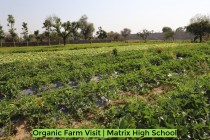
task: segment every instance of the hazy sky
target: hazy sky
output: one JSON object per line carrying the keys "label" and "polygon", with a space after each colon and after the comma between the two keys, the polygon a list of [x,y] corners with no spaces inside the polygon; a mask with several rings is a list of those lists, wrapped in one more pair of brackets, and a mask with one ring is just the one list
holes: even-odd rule
{"label": "hazy sky", "polygon": [[88,17],[88,21],[93,23],[96,29],[100,26],[107,31],[111,31],[111,30],[119,32],[126,27],[131,29],[133,34],[145,28],[157,32],[161,31],[163,26],[170,26],[174,30],[178,27],[182,26],[186,26],[189,22],[190,18],[199,13],[204,14],[210,14],[210,0],[2,0],[0,8],[0,24],[4,26],[4,30],[8,31],[7,20],[8,14],[12,14],[15,18],[16,21],[15,26],[18,32],[21,33],[21,28],[22,22],[27,22],[29,27],[29,33],[33,33],[36,29],[43,31],[42,27],[45,18],[50,15],[55,15],[59,17],[64,21],[70,20],[71,21],[77,21],[82,15],[86,14]]}

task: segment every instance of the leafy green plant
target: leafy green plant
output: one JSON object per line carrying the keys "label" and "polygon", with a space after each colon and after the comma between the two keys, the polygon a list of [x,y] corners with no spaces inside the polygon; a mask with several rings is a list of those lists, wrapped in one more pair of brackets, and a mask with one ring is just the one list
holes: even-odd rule
{"label": "leafy green plant", "polygon": [[[182,43],[178,42],[174,43],[150,42],[143,44],[114,42],[116,43],[85,44],[48,47],[12,48],[2,48],[0,51],[0,111],[0,127],[5,130],[5,135],[13,135],[14,126],[16,122],[23,118],[27,121],[27,125],[31,128],[54,128],[58,127],[60,121],[66,122],[63,127],[72,127],[73,121],[82,121],[87,119],[100,128],[177,128],[179,133],[179,139],[208,139],[209,122],[209,106],[210,100],[209,93],[210,89],[209,85],[209,77],[210,49],[208,44],[200,44]],[[117,55],[116,60],[112,58],[113,49],[117,49]],[[24,91],[35,89],[32,94],[25,94]],[[161,53],[157,53],[155,48],[161,48]],[[98,102],[102,102],[102,105],[97,105]],[[175,57],[183,57],[179,60]]]}
{"label": "leafy green plant", "polygon": [[114,48],[112,52],[115,57],[118,56],[118,51],[115,47],[115,50]]}

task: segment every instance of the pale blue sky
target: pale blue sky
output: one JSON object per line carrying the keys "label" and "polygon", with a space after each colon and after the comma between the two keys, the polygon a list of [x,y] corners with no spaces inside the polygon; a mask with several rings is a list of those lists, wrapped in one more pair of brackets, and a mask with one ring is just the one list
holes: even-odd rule
{"label": "pale blue sky", "polygon": [[126,27],[131,29],[133,34],[145,28],[157,32],[161,31],[163,26],[171,26],[174,30],[178,27],[182,26],[186,26],[191,18],[198,13],[205,14],[210,14],[210,0],[2,0],[0,8],[0,24],[3,25],[4,29],[7,33],[7,15],[12,14],[15,18],[16,21],[15,26],[18,32],[21,33],[21,28],[22,22],[27,22],[29,27],[29,33],[33,33],[33,31],[38,29],[43,31],[42,27],[45,18],[50,15],[55,15],[59,17],[64,21],[70,20],[71,21],[75,21],[79,19],[82,15],[86,14],[89,18],[88,21],[93,23],[96,29],[100,26],[107,31],[111,31],[111,30],[119,32]]}

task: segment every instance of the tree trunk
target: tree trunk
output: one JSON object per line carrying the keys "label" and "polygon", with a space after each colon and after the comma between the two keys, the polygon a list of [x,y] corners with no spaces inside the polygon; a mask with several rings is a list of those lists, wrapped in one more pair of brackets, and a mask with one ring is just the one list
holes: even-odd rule
{"label": "tree trunk", "polygon": [[50,42],[50,36],[48,40],[49,46],[51,45]]}
{"label": "tree trunk", "polygon": [[13,40],[14,46],[15,48],[16,44],[15,46],[15,40]]}
{"label": "tree trunk", "polygon": [[2,46],[2,40],[0,40],[1,48]]}
{"label": "tree trunk", "polygon": [[202,35],[200,35],[200,44],[202,41]]}
{"label": "tree trunk", "polygon": [[66,44],[66,37],[63,37],[64,47]]}
{"label": "tree trunk", "polygon": [[197,40],[198,36],[195,36],[193,42],[195,42]]}
{"label": "tree trunk", "polygon": [[27,48],[28,46],[28,40],[27,42]]}

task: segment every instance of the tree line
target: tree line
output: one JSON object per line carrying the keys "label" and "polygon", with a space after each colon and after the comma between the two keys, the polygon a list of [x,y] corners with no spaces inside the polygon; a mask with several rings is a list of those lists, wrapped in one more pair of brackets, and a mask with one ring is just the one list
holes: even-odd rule
{"label": "tree line", "polygon": [[[205,35],[208,40],[210,36],[210,17],[206,15],[197,14],[190,20],[190,24],[184,27],[181,27],[177,28],[174,32],[171,27],[166,26],[162,28],[162,31],[165,38],[165,40],[170,39],[174,40],[174,36],[176,32],[182,33],[187,32],[193,34],[194,36],[193,42],[196,42],[198,39],[200,43],[201,42],[203,41],[203,38]],[[153,31],[149,31],[145,29],[141,32],[137,33],[137,37],[138,35],[143,41],[144,39],[145,43],[148,37]]]}
{"label": "tree line", "polygon": [[[40,44],[39,43],[43,41],[48,42],[50,46],[52,41],[53,40],[57,42],[61,40],[62,40],[63,44],[66,45],[67,39],[74,40],[89,40],[94,39],[93,34],[95,30],[94,25],[93,23],[88,22],[88,17],[84,14],[78,21],[70,22],[71,21],[62,22],[60,18],[56,16],[48,16],[43,23],[43,28],[46,30],[42,33],[41,34],[39,30],[35,30],[33,34],[29,34],[28,29],[28,24],[25,22],[22,23],[22,30],[21,35],[22,33],[22,38],[20,38],[16,32],[15,23],[15,19],[13,15],[8,15],[7,21],[8,23],[7,25],[9,28],[7,35],[4,31],[2,26],[0,24],[0,35],[1,47],[2,45],[2,41],[5,40],[5,42],[13,42],[15,47],[16,46],[16,42],[21,40],[22,41],[27,43],[27,47],[29,41],[36,41],[38,46]],[[112,32],[107,32],[102,29],[102,27],[99,27],[97,32],[96,33],[96,38],[99,39],[107,39],[115,41],[120,39],[120,34],[116,32],[110,31]]]}
{"label": "tree line", "polygon": [[[8,34],[5,33],[2,26],[0,24],[0,35],[1,47],[2,45],[2,40],[5,40],[7,42],[13,42],[15,47],[18,39],[27,43],[27,47],[29,41],[36,41],[39,46],[39,42],[46,41],[51,45],[51,40],[58,41],[62,40],[65,47],[67,39],[76,40],[81,40],[102,39],[108,39],[114,41],[118,41],[122,36],[124,40],[127,40],[132,31],[128,28],[125,28],[119,33],[113,31],[107,32],[100,27],[99,26],[95,39],[93,36],[95,29],[93,23],[88,22],[88,16],[84,15],[77,21],[69,22],[71,21],[62,22],[60,18],[56,16],[51,16],[47,17],[43,23],[43,28],[46,30],[42,33],[38,30],[34,31],[34,34],[29,34],[28,29],[28,24],[25,22],[22,23],[22,31],[21,33],[23,37],[21,39],[16,32],[15,23],[15,19],[12,15],[8,15],[7,22],[8,22],[7,26],[9,27]],[[174,31],[169,27],[166,26],[162,28],[162,31],[166,40],[169,39],[174,39],[175,32],[184,32],[188,32],[194,35],[194,42],[197,40],[202,43],[204,35],[209,37],[210,31],[210,17],[205,15],[196,15],[190,20],[190,24],[184,27],[179,27]],[[136,34],[138,37],[146,42],[149,35],[154,32],[144,29]]]}

